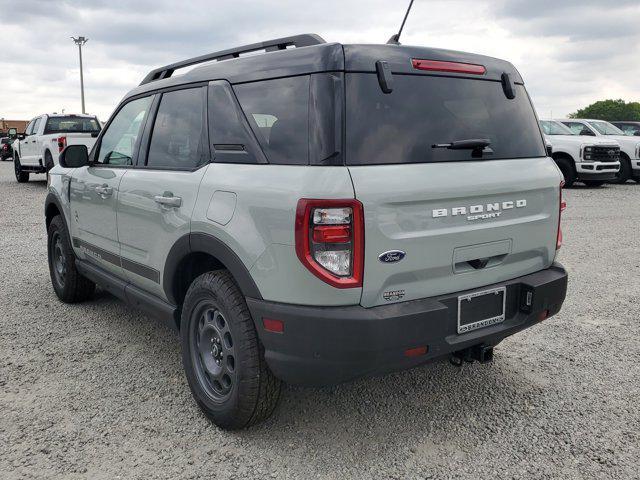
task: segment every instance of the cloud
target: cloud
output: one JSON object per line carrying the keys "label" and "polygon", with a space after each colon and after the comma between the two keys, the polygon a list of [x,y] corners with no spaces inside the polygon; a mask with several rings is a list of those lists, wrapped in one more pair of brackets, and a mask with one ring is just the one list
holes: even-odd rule
{"label": "cloud", "polygon": [[[105,120],[126,92],[137,85],[149,70],[163,64],[236,45],[305,32],[316,32],[328,40],[346,43],[383,43],[399,28],[406,2],[339,0],[301,3],[297,0],[261,1],[238,0],[234,1],[105,0],[83,1],[1,0],[3,50],[0,65],[3,76],[0,86],[0,116],[27,119],[47,111],[80,111],[77,49],[69,37],[83,35],[90,39],[83,49],[87,108]],[[610,97],[638,100],[640,96],[640,4],[637,0],[597,1],[461,0],[416,1],[403,33],[403,43],[475,52],[507,59],[513,62],[522,74],[539,112],[565,115],[595,100]]]}

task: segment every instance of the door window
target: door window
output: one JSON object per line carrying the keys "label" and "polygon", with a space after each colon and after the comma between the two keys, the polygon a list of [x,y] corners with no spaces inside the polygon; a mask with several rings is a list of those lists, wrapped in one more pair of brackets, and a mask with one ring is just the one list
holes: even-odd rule
{"label": "door window", "polygon": [[121,108],[104,133],[96,159],[97,164],[120,166],[128,166],[133,165],[133,158],[142,132],[143,122],[151,106],[153,97],[150,96],[131,101]]}
{"label": "door window", "polygon": [[208,144],[205,133],[205,88],[192,88],[168,92],[163,94],[154,123],[147,160],[147,166],[154,168],[183,169],[194,169],[207,161]]}
{"label": "door window", "polygon": [[32,120],[27,126],[25,130],[25,135],[27,136],[32,134],[30,133],[32,133],[35,120]]}
{"label": "door window", "polygon": [[563,122],[575,135],[592,136],[596,135],[585,125],[579,122]]}
{"label": "door window", "polygon": [[33,126],[32,134],[37,134],[38,130],[39,132],[39,128],[41,121],[41,117],[37,117],[39,118],[36,118]]}

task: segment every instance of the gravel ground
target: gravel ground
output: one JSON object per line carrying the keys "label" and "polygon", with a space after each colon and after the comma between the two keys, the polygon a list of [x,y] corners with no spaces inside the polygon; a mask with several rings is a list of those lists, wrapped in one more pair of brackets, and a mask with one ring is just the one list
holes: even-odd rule
{"label": "gravel ground", "polygon": [[640,469],[640,416],[638,405],[640,382],[639,324],[640,266],[640,185],[609,186],[601,189],[577,188],[566,192],[569,207],[565,216],[565,244],[560,258],[572,275],[564,311],[548,321],[501,343],[493,365],[465,365],[461,370],[444,363],[328,389],[285,388],[279,408],[269,421],[245,432],[226,433],[207,422],[191,398],[181,369],[179,339],[164,327],[102,292],[91,302],[74,306],[62,305],[54,295],[48,277],[42,207],[47,187],[42,177],[23,186],[15,183],[10,162],[0,163],[0,233],[0,479],[29,478],[109,479],[120,478],[445,478],[638,478]]}

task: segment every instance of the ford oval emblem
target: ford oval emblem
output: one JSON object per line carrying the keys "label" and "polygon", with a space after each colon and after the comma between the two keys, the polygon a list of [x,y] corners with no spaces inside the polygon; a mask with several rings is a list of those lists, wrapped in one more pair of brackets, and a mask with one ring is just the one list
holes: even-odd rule
{"label": "ford oval emblem", "polygon": [[378,258],[380,262],[387,263],[395,263],[401,261],[405,257],[406,253],[402,251],[398,250],[391,250],[380,254]]}

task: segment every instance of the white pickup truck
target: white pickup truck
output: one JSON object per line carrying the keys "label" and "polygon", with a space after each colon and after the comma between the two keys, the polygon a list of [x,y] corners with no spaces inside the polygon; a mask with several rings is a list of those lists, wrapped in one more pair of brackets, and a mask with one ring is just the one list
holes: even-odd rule
{"label": "white pickup truck", "polygon": [[24,135],[19,135],[13,146],[13,156],[16,179],[19,183],[27,182],[31,173],[46,173],[58,163],[59,154],[63,151],[66,146],[79,144],[84,145],[90,150],[95,142],[101,127],[97,117],[89,115],[82,115],[58,114],[54,113],[41,115],[35,118],[28,124]]}
{"label": "white pickup truck", "polygon": [[576,180],[588,186],[595,187],[600,186],[608,181],[613,181],[617,178],[621,166],[620,159],[620,145],[615,139],[581,136],[577,134],[560,122],[551,120],[541,120],[540,124],[546,140],[552,145],[552,157],[564,175],[566,187],[571,187]]}
{"label": "white pickup truck", "polygon": [[614,183],[624,184],[631,178],[640,184],[640,141],[637,137],[624,135],[625,133],[610,123],[602,120],[584,119],[560,119],[559,121],[565,125],[576,134],[586,138],[595,138],[617,142],[620,147],[620,159],[621,167]]}

